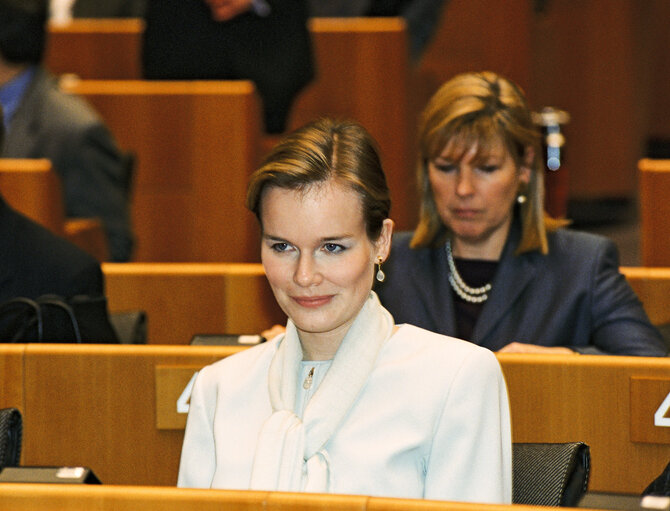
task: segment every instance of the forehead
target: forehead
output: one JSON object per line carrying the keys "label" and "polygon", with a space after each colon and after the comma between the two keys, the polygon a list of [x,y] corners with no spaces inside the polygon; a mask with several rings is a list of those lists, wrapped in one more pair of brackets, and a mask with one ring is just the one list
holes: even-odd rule
{"label": "forehead", "polygon": [[476,139],[472,140],[467,138],[455,137],[448,140],[435,157],[452,161],[459,161],[463,159],[478,161],[484,160],[490,158],[503,158],[510,155],[502,139],[498,136],[494,136],[486,139]]}
{"label": "forehead", "polygon": [[321,183],[316,183],[300,189],[289,189],[273,187],[265,191],[261,200],[261,218],[264,230],[271,231],[290,231],[309,230],[313,232],[318,231],[327,231],[350,230],[355,226],[363,225],[362,201],[358,193],[349,186],[333,180]]}

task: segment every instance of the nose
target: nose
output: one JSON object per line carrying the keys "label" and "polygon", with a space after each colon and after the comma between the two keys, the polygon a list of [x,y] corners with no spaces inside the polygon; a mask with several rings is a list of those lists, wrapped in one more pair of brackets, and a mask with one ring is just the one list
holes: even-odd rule
{"label": "nose", "polygon": [[318,270],[316,262],[311,254],[303,254],[299,257],[294,274],[294,282],[301,287],[309,287],[318,284],[321,280],[321,275]]}
{"label": "nose", "polygon": [[456,194],[461,197],[465,197],[474,194],[473,177],[469,169],[461,169],[457,172],[456,183]]}

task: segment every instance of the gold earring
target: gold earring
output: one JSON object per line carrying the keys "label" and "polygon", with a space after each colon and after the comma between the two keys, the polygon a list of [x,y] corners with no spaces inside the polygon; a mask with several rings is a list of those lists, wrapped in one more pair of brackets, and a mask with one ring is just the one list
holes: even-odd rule
{"label": "gold earring", "polygon": [[377,261],[378,270],[376,274],[376,280],[382,283],[385,279],[385,274],[382,270],[381,266],[383,261],[381,256],[378,256]]}

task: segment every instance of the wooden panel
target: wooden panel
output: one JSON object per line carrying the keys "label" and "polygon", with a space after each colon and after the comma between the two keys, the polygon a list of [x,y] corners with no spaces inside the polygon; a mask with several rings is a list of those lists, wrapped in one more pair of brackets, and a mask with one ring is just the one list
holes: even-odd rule
{"label": "wooden panel", "polygon": [[45,159],[0,159],[0,191],[7,203],[15,209],[59,235],[64,235],[64,207],[60,181],[49,160]]}
{"label": "wooden panel", "polygon": [[629,357],[498,354],[508,386],[512,416],[513,442],[559,442],[584,441],[590,446],[592,466],[589,489],[595,491],[639,494],[662,471],[670,458],[670,444],[637,443],[631,440],[631,378],[666,378],[670,372],[670,358]]}
{"label": "wooden panel", "polygon": [[409,98],[409,64],[405,24],[401,18],[314,18],[308,21],[314,47],[317,78],[297,97],[289,122],[289,128],[293,129],[323,115],[356,119],[363,124],[378,142],[391,193],[392,205],[391,214],[399,229],[413,229],[418,217],[418,206],[413,167],[411,136],[415,123],[410,113]]}
{"label": "wooden panel", "polygon": [[670,323],[670,268],[634,267],[621,267],[621,271],[625,276],[627,280],[642,302],[651,322],[656,325],[660,325]]}
{"label": "wooden panel", "polygon": [[51,23],[48,26],[48,37],[44,60],[46,67],[55,74],[73,73],[84,79],[141,79],[141,41],[145,23],[140,19],[75,19],[64,25]]}
{"label": "wooden panel", "polygon": [[179,82],[68,80],[62,86],[67,90],[85,97],[103,117],[122,148],[134,152],[137,160],[133,182],[131,217],[137,240],[134,261],[207,262],[250,262],[259,260],[258,230],[254,216],[245,209],[244,202],[248,175],[256,168],[260,133],[259,101],[252,83],[247,81],[207,82],[192,81]]}
{"label": "wooden panel", "polygon": [[23,465],[43,465],[88,466],[105,484],[172,485],[176,483],[183,431],[160,431],[156,428],[155,409],[155,366],[187,364],[202,367],[239,350],[234,347],[201,347],[66,345],[31,344],[26,347]]}
{"label": "wooden panel", "polygon": [[[478,504],[357,496],[308,494],[292,494],[280,492],[263,492],[197,489],[159,488],[148,487],[32,484],[16,484],[4,483],[0,488],[0,498],[7,509],[14,511],[60,511],[64,509],[71,511],[134,511],[138,509],[145,511],[218,511],[222,509],[229,511],[259,511],[283,509],[294,509],[312,511],[512,511],[520,506]],[[523,511],[543,511],[547,508],[535,506],[522,506]]]}
{"label": "wooden panel", "polygon": [[4,408],[15,407],[24,413],[24,400],[23,387],[24,381],[23,360],[25,345],[0,344],[0,408]]}
{"label": "wooden panel", "polygon": [[[156,426],[156,374],[159,367],[201,367],[243,349],[238,347],[57,345],[35,344],[25,346],[24,465],[87,465],[107,484],[174,485],[178,468],[183,430],[158,430]],[[655,433],[639,442],[633,440],[632,424],[649,422],[650,417],[633,417],[652,413],[660,407],[663,396],[641,393],[634,382],[659,380],[667,383],[670,372],[670,358],[498,354],[509,390],[514,442],[556,442],[585,441],[591,448],[592,468],[589,490],[622,493],[638,493],[661,472],[670,457],[670,443],[654,443]],[[19,356],[20,351],[6,352],[10,358]],[[665,428],[660,434],[667,438]]]}
{"label": "wooden panel", "polygon": [[670,210],[670,164],[670,160],[660,160],[642,159],[638,163],[640,189],[639,194],[640,211],[641,257],[643,266],[670,266]]}
{"label": "wooden panel", "polygon": [[276,303],[261,264],[165,263],[107,263],[102,265],[110,311],[145,309],[148,316],[148,342],[154,344],[187,344],[195,333],[227,333],[244,334],[257,333],[277,323],[284,324],[287,319]]}

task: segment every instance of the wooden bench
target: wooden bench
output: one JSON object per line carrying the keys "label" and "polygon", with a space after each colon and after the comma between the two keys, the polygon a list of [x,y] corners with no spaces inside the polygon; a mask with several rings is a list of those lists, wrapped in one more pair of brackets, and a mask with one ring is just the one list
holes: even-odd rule
{"label": "wooden bench", "polygon": [[221,333],[250,334],[259,333],[277,323],[284,324],[287,319],[277,304],[260,264],[170,263],[107,263],[102,265],[110,311],[115,312],[140,309],[147,313],[148,323],[148,344],[188,344],[194,334]]}
{"label": "wooden bench", "polygon": [[66,218],[60,179],[53,169],[50,161],[46,159],[0,159],[0,192],[8,204],[16,210],[60,236],[64,237],[101,261],[108,259],[108,248],[107,241],[101,221],[96,218]]}
{"label": "wooden bench", "polygon": [[205,82],[65,80],[64,89],[87,99],[102,116],[122,148],[135,154],[136,162],[132,183],[131,218],[137,241],[133,261],[150,262],[251,262],[259,260],[259,230],[253,216],[244,206],[248,176],[257,167],[260,130],[259,102],[253,83],[246,81]]}
{"label": "wooden bench", "polygon": [[[195,372],[201,367],[243,349],[238,347],[69,345],[32,344],[26,345],[0,346],[0,368],[11,368],[10,375],[0,378],[0,406],[16,406],[24,413],[24,444],[22,465],[79,465],[91,467],[106,484],[175,485],[186,414],[177,412],[177,402],[186,403],[185,388]],[[670,426],[654,426],[654,415],[664,412],[662,404],[670,391],[670,358],[499,354],[510,397],[514,442],[556,442],[583,441],[590,445],[592,464],[590,491],[640,493],[649,482],[659,474],[670,458]]]}
{"label": "wooden bench", "polygon": [[670,204],[670,160],[661,160],[643,159],[638,162],[639,178],[639,197],[641,220],[640,228],[641,238],[641,261],[643,266],[670,266]]}
{"label": "wooden bench", "polygon": [[[392,196],[392,215],[399,229],[412,229],[418,218],[418,204],[413,165],[413,137],[415,121],[411,105],[409,81],[410,75],[405,24],[401,18],[313,18],[308,22],[315,55],[316,77],[296,99],[289,121],[289,129],[294,129],[322,115],[353,118],[361,122],[378,141]],[[142,20],[99,20],[77,19],[64,26],[50,25],[45,65],[55,74],[74,74],[84,79],[137,79],[141,77],[140,59],[143,24]],[[277,141],[278,137],[264,137],[258,153],[262,155]]]}

